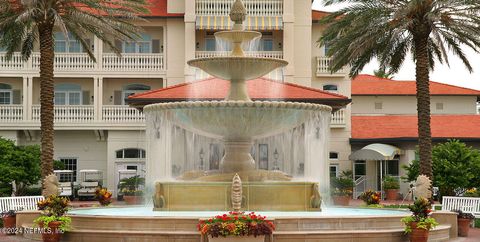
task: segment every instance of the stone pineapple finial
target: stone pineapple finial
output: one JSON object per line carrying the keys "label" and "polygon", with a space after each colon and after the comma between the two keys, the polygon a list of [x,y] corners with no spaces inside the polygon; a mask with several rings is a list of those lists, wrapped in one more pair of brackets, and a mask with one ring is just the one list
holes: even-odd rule
{"label": "stone pineapple finial", "polygon": [[240,178],[238,174],[235,174],[234,178],[233,176],[232,187],[231,198],[233,211],[240,211],[242,203],[242,183]]}
{"label": "stone pineapple finial", "polygon": [[230,13],[230,19],[237,25],[242,25],[244,20],[245,20],[247,13],[247,11],[242,1],[243,0],[236,0],[233,4]]}

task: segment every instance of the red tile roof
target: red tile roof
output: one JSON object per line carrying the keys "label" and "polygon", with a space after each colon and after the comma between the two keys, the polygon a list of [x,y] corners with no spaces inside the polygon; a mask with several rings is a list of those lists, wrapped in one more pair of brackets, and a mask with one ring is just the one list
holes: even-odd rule
{"label": "red tile roof", "polygon": [[[352,139],[394,139],[417,138],[418,136],[417,123],[417,115],[386,115],[384,116],[352,116]],[[480,115],[432,115],[431,122],[432,138],[475,138],[480,139]]]}
{"label": "red tile roof", "polygon": [[150,6],[149,5],[150,13],[145,17],[180,17],[184,16],[184,13],[168,13],[167,8],[168,0],[149,0]]}
{"label": "red tile roof", "polygon": [[327,16],[332,13],[318,10],[312,10],[312,20],[314,21],[318,21]]}
{"label": "red tile roof", "polygon": [[[371,75],[364,75],[359,75],[352,81],[352,95],[374,95],[378,96],[387,95],[392,95],[396,96],[403,95],[416,95],[416,85],[415,81],[397,81],[378,77]],[[461,96],[465,95],[472,96],[480,96],[480,91],[436,82],[430,81],[430,89],[431,95],[457,95]]]}
{"label": "red tile roof", "polygon": [[[253,100],[280,100],[306,102],[319,103],[325,103],[329,101],[339,103],[342,107],[351,101],[345,96],[327,92],[317,89],[302,86],[290,83],[284,83],[271,80],[264,78],[259,78],[255,80],[247,81],[247,89],[250,96]],[[219,100],[224,99],[227,95],[229,85],[228,81],[215,78],[211,78],[203,80],[189,83],[184,83],[169,87],[151,91],[135,95],[129,97],[128,102],[133,104],[136,103],[142,103],[144,104],[173,101],[196,100]]]}

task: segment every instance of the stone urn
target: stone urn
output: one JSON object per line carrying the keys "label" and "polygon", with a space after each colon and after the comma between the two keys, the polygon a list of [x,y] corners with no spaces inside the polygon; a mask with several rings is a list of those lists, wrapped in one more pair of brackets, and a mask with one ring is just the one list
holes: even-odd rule
{"label": "stone urn", "polygon": [[251,236],[244,236],[234,237],[231,236],[227,237],[218,237],[214,238],[212,237],[208,238],[208,242],[264,242],[265,240],[265,236],[259,236],[255,237]]}
{"label": "stone urn", "polygon": [[334,205],[341,206],[349,206],[350,198],[350,196],[346,195],[338,196],[336,195],[332,197],[333,199]]}
{"label": "stone urn", "polygon": [[385,190],[386,200],[397,200],[398,198],[398,194],[399,190],[397,189],[387,189]]}
{"label": "stone urn", "polygon": [[2,217],[3,223],[3,229],[5,234],[10,235],[14,235],[16,232],[16,216],[7,216],[7,215]]}
{"label": "stone urn", "polygon": [[458,224],[458,236],[463,237],[468,237],[468,232],[469,234],[471,220],[466,218],[458,218],[457,222]]}
{"label": "stone urn", "polygon": [[143,204],[143,196],[129,196],[125,195],[124,194],[123,199],[127,205],[139,205]]}
{"label": "stone urn", "polygon": [[63,233],[59,228],[62,223],[63,222],[57,221],[51,221],[53,222],[49,222],[47,227],[44,227],[44,223],[40,224],[40,227],[43,229],[42,234],[42,238],[43,242],[59,242]]}
{"label": "stone urn", "polygon": [[410,240],[410,242],[428,242],[429,230],[421,229],[416,227],[417,223],[416,222],[412,222],[410,225],[412,229],[412,231],[409,236]]}

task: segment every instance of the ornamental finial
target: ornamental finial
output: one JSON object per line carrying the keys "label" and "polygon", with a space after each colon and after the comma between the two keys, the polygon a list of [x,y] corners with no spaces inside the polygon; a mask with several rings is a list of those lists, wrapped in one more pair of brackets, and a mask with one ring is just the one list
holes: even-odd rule
{"label": "ornamental finial", "polygon": [[230,19],[236,24],[242,24],[246,17],[247,13],[247,11],[242,1],[243,0],[236,0],[233,4],[230,13]]}

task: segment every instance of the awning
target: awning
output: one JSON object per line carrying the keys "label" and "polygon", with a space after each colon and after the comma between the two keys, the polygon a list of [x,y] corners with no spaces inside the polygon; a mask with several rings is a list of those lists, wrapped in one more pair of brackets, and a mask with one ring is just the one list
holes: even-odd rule
{"label": "awning", "polygon": [[391,145],[375,143],[376,144],[371,144],[366,146],[359,150],[352,153],[349,157],[350,160],[393,160],[396,155],[402,154],[402,150],[396,147]]}
{"label": "awning", "polygon": [[[279,30],[283,29],[283,18],[280,16],[247,16],[244,22],[245,28],[247,30]],[[197,16],[196,21],[196,29],[201,30],[228,30],[232,28],[233,24],[230,20],[230,16]]]}

